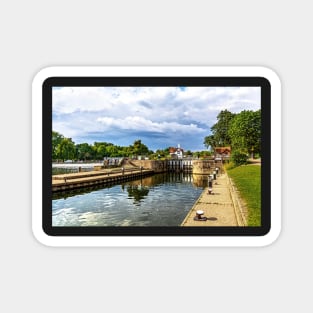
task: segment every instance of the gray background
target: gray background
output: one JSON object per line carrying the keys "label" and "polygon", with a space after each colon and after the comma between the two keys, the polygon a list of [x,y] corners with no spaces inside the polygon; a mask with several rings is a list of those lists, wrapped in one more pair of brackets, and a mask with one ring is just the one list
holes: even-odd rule
{"label": "gray background", "polygon": [[[309,162],[312,150],[310,136],[311,130],[312,54],[312,12],[309,1],[166,1],[133,1],[119,1],[2,1],[0,6],[1,59],[0,73],[1,85],[1,200],[1,298],[0,306],[1,312],[187,312],[229,312],[300,311],[309,312],[312,308],[311,290],[312,272],[312,245],[311,241],[312,205],[310,200],[312,167]],[[134,249],[110,248],[49,248],[40,244],[33,238],[31,230],[31,80],[41,68],[52,65],[262,65],[274,69],[281,77],[283,88],[283,229],[280,237],[273,245],[263,248],[157,248]]]}

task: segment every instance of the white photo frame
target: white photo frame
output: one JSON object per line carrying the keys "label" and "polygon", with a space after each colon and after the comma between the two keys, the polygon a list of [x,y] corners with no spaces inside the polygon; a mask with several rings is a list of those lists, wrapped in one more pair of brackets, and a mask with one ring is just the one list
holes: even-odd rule
{"label": "white photo frame", "polygon": [[[270,69],[263,67],[245,67],[241,66],[227,67],[219,66],[215,67],[205,66],[140,66],[84,67],[79,66],[75,67],[51,67],[43,69],[35,76],[32,86],[32,227],[34,235],[40,243],[50,246],[81,246],[128,247],[132,246],[143,247],[166,247],[175,246],[180,247],[241,246],[265,246],[271,244],[278,238],[281,228],[281,86],[280,81],[276,73]],[[270,142],[265,143],[270,145],[270,189],[271,193],[270,204],[270,229],[265,235],[238,235],[230,233],[225,235],[173,235],[138,236],[130,233],[126,235],[77,235],[73,234],[59,235],[50,235],[44,230],[43,223],[43,174],[43,167],[48,160],[43,160],[43,143],[45,139],[43,135],[43,85],[49,79],[54,77],[63,78],[69,77],[76,78],[83,77],[85,80],[89,78],[113,77],[181,77],[200,78],[209,77],[234,79],[239,78],[259,78],[267,80],[270,85],[270,123],[271,127]]]}

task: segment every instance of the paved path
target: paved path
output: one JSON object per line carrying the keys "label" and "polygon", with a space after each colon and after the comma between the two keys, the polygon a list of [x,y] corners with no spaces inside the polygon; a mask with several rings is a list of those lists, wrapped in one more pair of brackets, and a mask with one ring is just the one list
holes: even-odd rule
{"label": "paved path", "polygon": [[[213,181],[213,194],[208,194],[208,187],[205,188],[203,192],[186,217],[181,226],[245,226],[244,218],[242,217],[238,201],[238,197],[235,193],[227,174],[225,173],[218,175],[216,181]],[[205,221],[195,221],[194,218],[197,210],[201,210],[205,213],[202,215],[208,219]]]}

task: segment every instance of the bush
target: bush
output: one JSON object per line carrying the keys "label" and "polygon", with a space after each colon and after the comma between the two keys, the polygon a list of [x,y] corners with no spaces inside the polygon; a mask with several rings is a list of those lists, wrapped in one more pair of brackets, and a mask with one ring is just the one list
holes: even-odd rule
{"label": "bush", "polygon": [[225,170],[230,170],[236,167],[237,166],[233,163],[235,162],[230,161],[224,165]]}
{"label": "bush", "polygon": [[246,154],[239,151],[233,151],[231,155],[231,160],[235,165],[236,166],[247,164],[248,156]]}

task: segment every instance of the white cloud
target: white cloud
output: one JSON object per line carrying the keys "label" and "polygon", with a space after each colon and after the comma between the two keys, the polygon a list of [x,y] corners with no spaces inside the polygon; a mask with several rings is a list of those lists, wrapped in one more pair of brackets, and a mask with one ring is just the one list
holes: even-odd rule
{"label": "white cloud", "polygon": [[188,118],[191,120],[202,122],[208,121],[208,116],[212,110],[216,112],[225,109],[231,109],[236,112],[245,109],[258,109],[260,106],[260,91],[253,87],[246,88],[232,87],[188,87],[183,91],[175,87],[67,87],[55,89],[53,93],[53,112],[56,114],[67,114],[77,112],[97,112],[104,116],[103,112],[110,117],[121,118],[136,115],[159,122],[164,121],[176,121],[187,116],[184,112],[188,112]]}
{"label": "white cloud", "polygon": [[210,128],[216,121],[216,117],[221,110],[227,109],[234,113],[244,110],[256,110],[260,108],[260,88],[248,87],[187,87],[183,90],[176,87],[65,87],[53,89],[53,129],[68,137],[77,137],[86,138],[93,133],[100,133],[105,131],[113,136],[113,131],[124,131],[127,137],[127,131],[152,133],[162,135],[167,134],[171,136],[175,133],[186,137],[193,134],[203,137],[210,133]]}
{"label": "white cloud", "polygon": [[187,133],[191,132],[196,133],[200,133],[205,131],[204,129],[200,128],[196,125],[191,123],[187,125],[183,124],[180,124],[176,122],[160,122],[162,123],[152,121],[139,116],[132,116],[122,119],[118,119],[120,118],[115,119],[111,117],[100,117],[96,120],[104,125],[104,129],[109,129],[114,128],[126,130],[132,130],[146,132],[154,132],[159,133],[176,132]]}

